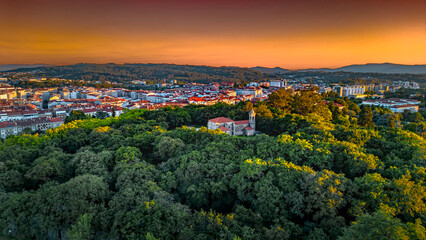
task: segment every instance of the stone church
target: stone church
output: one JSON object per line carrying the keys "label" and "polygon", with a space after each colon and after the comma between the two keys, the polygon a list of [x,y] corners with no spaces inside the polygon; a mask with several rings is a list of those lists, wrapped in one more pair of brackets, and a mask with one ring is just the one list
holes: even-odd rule
{"label": "stone church", "polygon": [[224,117],[220,117],[208,120],[208,129],[214,130],[218,128],[224,132],[232,136],[236,136],[241,135],[251,136],[254,135],[255,131],[255,116],[256,114],[253,109],[249,112],[249,120],[234,121],[230,119]]}

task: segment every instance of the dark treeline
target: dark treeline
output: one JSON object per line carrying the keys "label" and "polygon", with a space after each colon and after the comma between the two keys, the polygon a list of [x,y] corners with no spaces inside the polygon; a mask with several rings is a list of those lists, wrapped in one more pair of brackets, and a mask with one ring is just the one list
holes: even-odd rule
{"label": "dark treeline", "polygon": [[148,79],[150,83],[159,83],[166,79],[175,79],[182,83],[192,82],[205,83],[229,81],[242,82],[258,82],[267,79],[285,78],[288,79],[311,78],[311,82],[315,83],[319,80],[326,83],[357,84],[372,84],[393,83],[393,81],[412,81],[420,83],[422,86],[426,86],[426,74],[394,74],[372,73],[336,72],[299,72],[295,71],[279,74],[263,74],[258,71],[246,68],[232,67],[218,67],[170,64],[80,64],[60,66],[40,67],[36,68],[11,70],[10,73],[19,72],[28,72],[33,77],[58,77],[73,80],[100,81],[112,81],[122,83],[127,83],[132,80]]}
{"label": "dark treeline", "polygon": [[[260,81],[264,78],[261,73],[247,68],[229,67],[218,67],[200,66],[186,65],[164,64],[114,64],[80,64],[63,66],[47,67],[42,67],[34,69],[30,69],[30,71],[39,71],[39,73],[33,73],[38,76],[57,77],[61,77],[66,79],[79,80],[83,79],[87,81],[114,81],[123,83],[133,80],[148,79],[156,82],[160,82],[164,79],[175,79],[184,82],[195,82],[204,83],[228,81]],[[21,69],[15,71],[22,71]]]}
{"label": "dark treeline", "polygon": [[[164,108],[156,111],[130,110],[120,116],[103,119],[88,118],[77,112],[73,113],[66,124],[39,135],[10,136],[0,143],[0,232],[21,239],[242,239],[425,239],[426,187],[426,142],[419,134],[401,129],[407,124],[405,118],[416,118],[412,113],[397,119],[383,109],[360,108],[348,99],[341,99],[332,94],[322,96],[312,91],[305,91],[293,96],[288,91],[279,91],[270,96],[270,101],[257,103],[243,102],[236,105],[218,104],[211,106],[187,106],[183,108]],[[256,128],[265,134],[248,137],[232,137],[218,130],[197,129],[186,126],[197,125],[205,126],[208,119],[221,116],[239,120],[248,118],[248,113],[253,107],[257,113]],[[420,113],[417,124],[425,123]]]}
{"label": "dark treeline", "polygon": [[48,79],[44,81],[15,81],[14,86],[17,87],[34,89],[35,88],[40,88],[61,87],[79,87],[83,86],[99,88],[101,88],[124,87],[120,85],[113,85],[104,81],[104,82],[97,83],[91,82],[84,82],[76,80],[52,80]]}
{"label": "dark treeline", "polygon": [[384,94],[385,98],[403,98],[408,99],[410,98],[418,100],[422,102],[421,105],[424,106],[425,106],[426,100],[426,88],[420,89],[410,89],[402,88],[394,92],[385,92]]}

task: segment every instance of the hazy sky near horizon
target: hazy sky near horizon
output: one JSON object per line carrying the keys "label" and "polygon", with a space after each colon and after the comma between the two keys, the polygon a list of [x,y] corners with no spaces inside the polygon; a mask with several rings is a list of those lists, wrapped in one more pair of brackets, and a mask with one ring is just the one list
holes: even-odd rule
{"label": "hazy sky near horizon", "polygon": [[265,0],[259,1],[251,0],[175,0],[0,0],[0,64],[28,64],[32,63],[69,64],[84,62],[99,63],[115,62],[120,63],[139,62],[189,64],[222,66],[226,65],[248,67],[258,66],[281,67],[293,69],[315,67],[337,67],[354,63],[387,62],[407,64],[426,64],[426,0]]}

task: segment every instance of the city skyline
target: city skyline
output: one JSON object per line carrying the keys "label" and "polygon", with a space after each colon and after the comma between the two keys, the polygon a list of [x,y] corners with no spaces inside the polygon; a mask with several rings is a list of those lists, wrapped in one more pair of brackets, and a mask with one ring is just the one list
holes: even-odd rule
{"label": "city skyline", "polygon": [[423,11],[426,7],[426,2],[421,0],[405,1],[371,1],[363,0],[349,3],[340,1],[330,0],[321,3],[312,0],[299,3],[292,1],[178,1],[158,1],[154,2],[129,0],[121,1],[69,1],[59,2],[50,0],[20,1],[8,1],[0,0],[0,28],[4,30],[0,34],[0,64],[29,64],[42,63],[56,65],[72,64],[81,62],[100,63],[112,62],[117,63],[168,63],[198,65],[251,67],[258,66],[287,68],[291,69],[333,67],[355,64],[390,62],[401,64],[426,64],[426,16]]}

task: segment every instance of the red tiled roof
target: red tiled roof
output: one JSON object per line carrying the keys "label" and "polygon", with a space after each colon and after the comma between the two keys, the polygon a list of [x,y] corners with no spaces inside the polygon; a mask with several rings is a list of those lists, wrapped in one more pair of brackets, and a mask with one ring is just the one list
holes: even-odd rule
{"label": "red tiled roof", "polygon": [[189,97],[188,100],[191,101],[203,101],[206,100],[202,97]]}
{"label": "red tiled roof", "polygon": [[405,108],[414,107],[418,107],[418,105],[412,104],[406,104],[404,105],[396,105],[391,107],[394,108]]}
{"label": "red tiled roof", "polygon": [[12,112],[7,112],[7,115],[10,116],[22,115],[22,112],[18,111],[20,112],[14,111]]}
{"label": "red tiled roof", "polygon": [[223,126],[220,126],[219,129],[225,132],[227,131],[231,131],[232,130]]}
{"label": "red tiled roof", "polygon": [[222,82],[221,85],[224,86],[230,86],[234,85],[234,82]]}
{"label": "red tiled roof", "polygon": [[99,111],[96,109],[83,109],[82,111],[85,113],[90,113]]}
{"label": "red tiled roof", "polygon": [[62,122],[64,121],[60,118],[56,117],[52,117],[51,119],[50,117],[50,122]]}
{"label": "red tiled roof", "polygon": [[0,128],[3,128],[14,127],[18,124],[11,122],[0,122]]}
{"label": "red tiled roof", "polygon": [[245,128],[243,129],[249,130],[253,130],[253,128],[249,126],[248,126]]}
{"label": "red tiled roof", "polygon": [[386,99],[390,101],[403,102],[409,101],[416,102],[420,102],[420,101],[412,99],[408,99],[394,98],[388,98],[390,99]]}
{"label": "red tiled roof", "polygon": [[242,120],[240,121],[235,121],[235,125],[249,124],[249,120]]}
{"label": "red tiled roof", "polygon": [[223,117],[217,117],[219,118],[210,119],[209,122],[217,123],[221,123],[234,122],[233,120]]}

